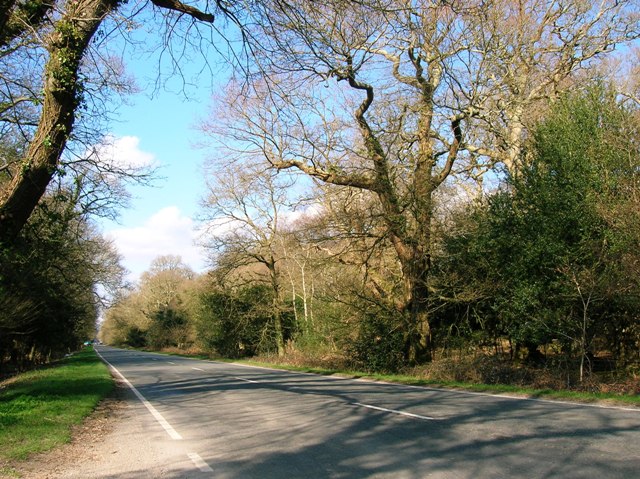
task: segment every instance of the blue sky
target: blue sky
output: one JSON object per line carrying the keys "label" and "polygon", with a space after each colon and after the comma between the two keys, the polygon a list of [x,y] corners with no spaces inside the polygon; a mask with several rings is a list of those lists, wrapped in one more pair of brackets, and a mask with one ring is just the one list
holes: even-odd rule
{"label": "blue sky", "polygon": [[[194,146],[202,141],[196,125],[210,112],[212,92],[227,83],[230,67],[215,48],[225,48],[229,45],[220,38],[219,28],[231,41],[237,32],[218,21],[213,29],[207,24],[192,25],[190,21],[173,23],[171,27],[173,43],[167,48],[165,34],[167,27],[165,13],[148,3],[141,10],[139,2],[131,2],[114,20],[103,25],[104,38],[96,37],[102,58],[123,58],[126,77],[133,77],[140,92],[128,97],[125,104],[118,106],[107,135],[113,145],[105,156],[105,160],[133,164],[158,166],[158,178],[152,187],[133,186],[128,188],[132,198],[127,208],[123,210],[117,222],[98,220],[103,235],[112,239],[122,257],[122,263],[130,272],[128,279],[136,281],[156,256],[169,254],[180,255],[186,263],[198,272],[205,270],[207,264],[204,252],[195,244],[198,238],[196,218],[200,201],[206,192],[202,169],[205,158],[212,152]],[[179,57],[180,74],[171,76],[173,70],[172,55]],[[206,42],[209,34],[213,43]]]}
{"label": "blue sky", "polygon": [[[116,155],[144,164],[150,162],[158,167],[158,178],[152,187],[133,186],[129,188],[132,198],[128,208],[123,211],[117,223],[106,221],[101,222],[103,233],[114,241],[123,259],[122,263],[131,273],[128,278],[135,281],[156,256],[168,254],[180,255],[187,264],[197,271],[203,271],[207,264],[202,250],[196,245],[197,235],[195,218],[198,214],[199,202],[205,192],[205,183],[202,173],[202,165],[208,153],[205,149],[195,147],[200,140],[196,124],[209,112],[211,94],[210,79],[204,79],[205,88],[191,88],[189,101],[181,94],[162,90],[151,97],[150,88],[129,98],[128,105],[119,106],[116,115],[116,121],[112,124],[111,133],[115,138],[114,146]],[[142,75],[151,74],[151,67],[143,62],[136,62],[127,68],[139,81]]]}

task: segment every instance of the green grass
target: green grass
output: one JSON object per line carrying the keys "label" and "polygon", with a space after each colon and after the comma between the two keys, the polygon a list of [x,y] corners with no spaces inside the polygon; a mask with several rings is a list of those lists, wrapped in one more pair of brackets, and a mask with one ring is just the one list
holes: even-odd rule
{"label": "green grass", "polygon": [[71,428],[92,412],[101,399],[111,392],[114,384],[107,368],[99,359],[92,348],[88,348],[48,367],[22,374],[12,379],[0,387],[0,462],[27,459],[31,454],[49,450],[70,440]]}
{"label": "green grass", "polygon": [[329,376],[333,375],[345,377],[359,378],[418,386],[455,389],[492,394],[505,394],[543,399],[571,401],[587,403],[605,402],[620,405],[627,405],[640,407],[640,395],[627,395],[611,393],[593,393],[564,390],[542,389],[534,389],[511,385],[470,383],[450,381],[429,380],[407,375],[378,374],[353,371],[346,371],[313,367],[295,366],[283,364],[261,362],[252,360],[237,361],[245,364],[287,370],[317,374]]}

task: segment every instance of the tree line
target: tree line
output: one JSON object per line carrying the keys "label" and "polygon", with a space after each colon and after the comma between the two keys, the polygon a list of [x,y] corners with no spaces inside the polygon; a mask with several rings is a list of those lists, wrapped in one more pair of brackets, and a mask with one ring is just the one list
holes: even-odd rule
{"label": "tree line", "polygon": [[[106,295],[109,289],[117,289],[122,281],[123,269],[119,263],[120,258],[114,246],[103,238],[87,219],[77,214],[68,196],[70,191],[63,191],[45,196],[33,213],[15,245],[0,251],[0,275],[2,282],[0,293],[0,375],[8,374],[52,360],[75,350],[84,342],[95,337],[97,315],[106,305]],[[101,291],[96,290],[97,285],[101,285]]]}
{"label": "tree line", "polygon": [[[517,174],[505,173],[494,187],[469,198],[453,187],[439,196],[434,222],[427,304],[430,322],[431,358],[489,354],[503,361],[555,369],[579,383],[597,368],[620,372],[638,367],[640,332],[640,286],[637,273],[640,236],[638,198],[638,112],[609,87],[600,83],[560,96],[530,132]],[[304,212],[298,215],[290,208],[292,181],[269,169],[225,172],[211,188],[205,211],[211,215],[209,249],[213,266],[206,274],[196,275],[175,257],[158,258],[137,287],[108,311],[101,335],[106,342],[139,347],[192,349],[229,357],[245,357],[259,354],[340,357],[351,366],[369,370],[397,371],[414,361],[406,334],[407,320],[402,314],[403,269],[387,232],[384,217],[373,195],[347,187],[326,189],[319,183],[311,203],[296,204]]]}

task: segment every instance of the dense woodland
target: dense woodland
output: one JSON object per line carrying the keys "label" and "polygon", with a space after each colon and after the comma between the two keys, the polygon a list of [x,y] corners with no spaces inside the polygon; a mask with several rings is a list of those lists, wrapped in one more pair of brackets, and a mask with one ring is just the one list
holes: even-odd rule
{"label": "dense woodland", "polygon": [[[470,199],[452,187],[438,197],[438,213],[434,226],[428,305],[433,360],[488,357],[512,364],[553,369],[579,383],[595,370],[610,372],[636,371],[640,360],[639,281],[638,135],[637,110],[620,103],[615,92],[599,84],[582,91],[560,97],[533,130],[524,153],[528,159],[516,175],[505,174],[494,188]],[[159,257],[134,290],[123,292],[122,299],[109,309],[100,335],[106,343],[156,349],[168,348],[206,352],[227,357],[248,357],[260,354],[336,360],[360,369],[396,371],[411,364],[405,319],[396,296],[402,287],[402,273],[371,196],[345,188],[333,192],[318,188],[312,202],[300,215],[284,214],[288,206],[277,193],[292,186],[278,183],[279,175],[268,170],[225,178],[212,193],[206,208],[217,219],[224,210],[232,224],[224,229],[218,221],[209,245],[214,266],[206,275],[196,275],[176,257]]]}
{"label": "dense woodland", "polygon": [[[123,286],[117,254],[92,226],[95,215],[114,214],[126,198],[126,181],[147,181],[152,172],[116,168],[87,153],[101,131],[92,116],[100,113],[99,95],[127,92],[127,85],[106,82],[90,89],[79,60],[73,102],[65,106],[79,118],[47,162],[36,155],[56,139],[48,136],[35,148],[43,122],[50,126],[46,101],[60,102],[66,82],[47,90],[58,76],[51,72],[56,43],[43,46],[33,64],[44,66],[41,78],[16,78],[2,87],[6,104],[2,127],[2,263],[0,293],[0,362],[19,362],[61,353],[89,337],[102,302],[106,307],[99,337],[108,344],[199,352],[234,358],[262,355],[379,371],[429,367],[455,379],[527,383],[538,371],[565,385],[583,384],[606,372],[608,378],[633,378],[640,369],[640,177],[640,113],[637,46],[639,5],[634,1],[583,1],[395,2],[332,0],[323,3],[267,1],[216,3],[215,17],[180,2],[152,2],[177,16],[159,16],[162,24],[183,24],[183,45],[202,47],[202,26],[228,19],[224,40],[229,47],[236,29],[241,47],[229,60],[239,69],[227,88],[213,97],[210,117],[199,126],[210,155],[201,218],[211,269],[196,275],[178,256],[158,257],[136,285]],[[37,41],[29,29],[2,41],[4,72]],[[29,176],[39,161],[50,174],[46,187],[21,225]],[[79,56],[95,61],[104,44],[89,37]],[[45,102],[28,82],[44,81]],[[106,64],[116,73],[119,64],[111,59]],[[27,99],[17,102],[17,92],[28,92]],[[52,29],[47,21],[32,28]]]}

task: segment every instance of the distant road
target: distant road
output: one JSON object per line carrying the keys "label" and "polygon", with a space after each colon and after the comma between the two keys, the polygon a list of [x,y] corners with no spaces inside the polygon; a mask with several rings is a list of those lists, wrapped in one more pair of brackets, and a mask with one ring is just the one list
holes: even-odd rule
{"label": "distant road", "polygon": [[185,456],[180,471],[172,471],[169,463],[162,465],[163,477],[186,478],[288,479],[293,478],[511,478],[640,478],[640,408],[607,408],[538,400],[531,400],[319,376],[216,362],[202,361],[96,346],[96,350],[127,379],[147,409],[164,430],[164,438],[178,457]]}

